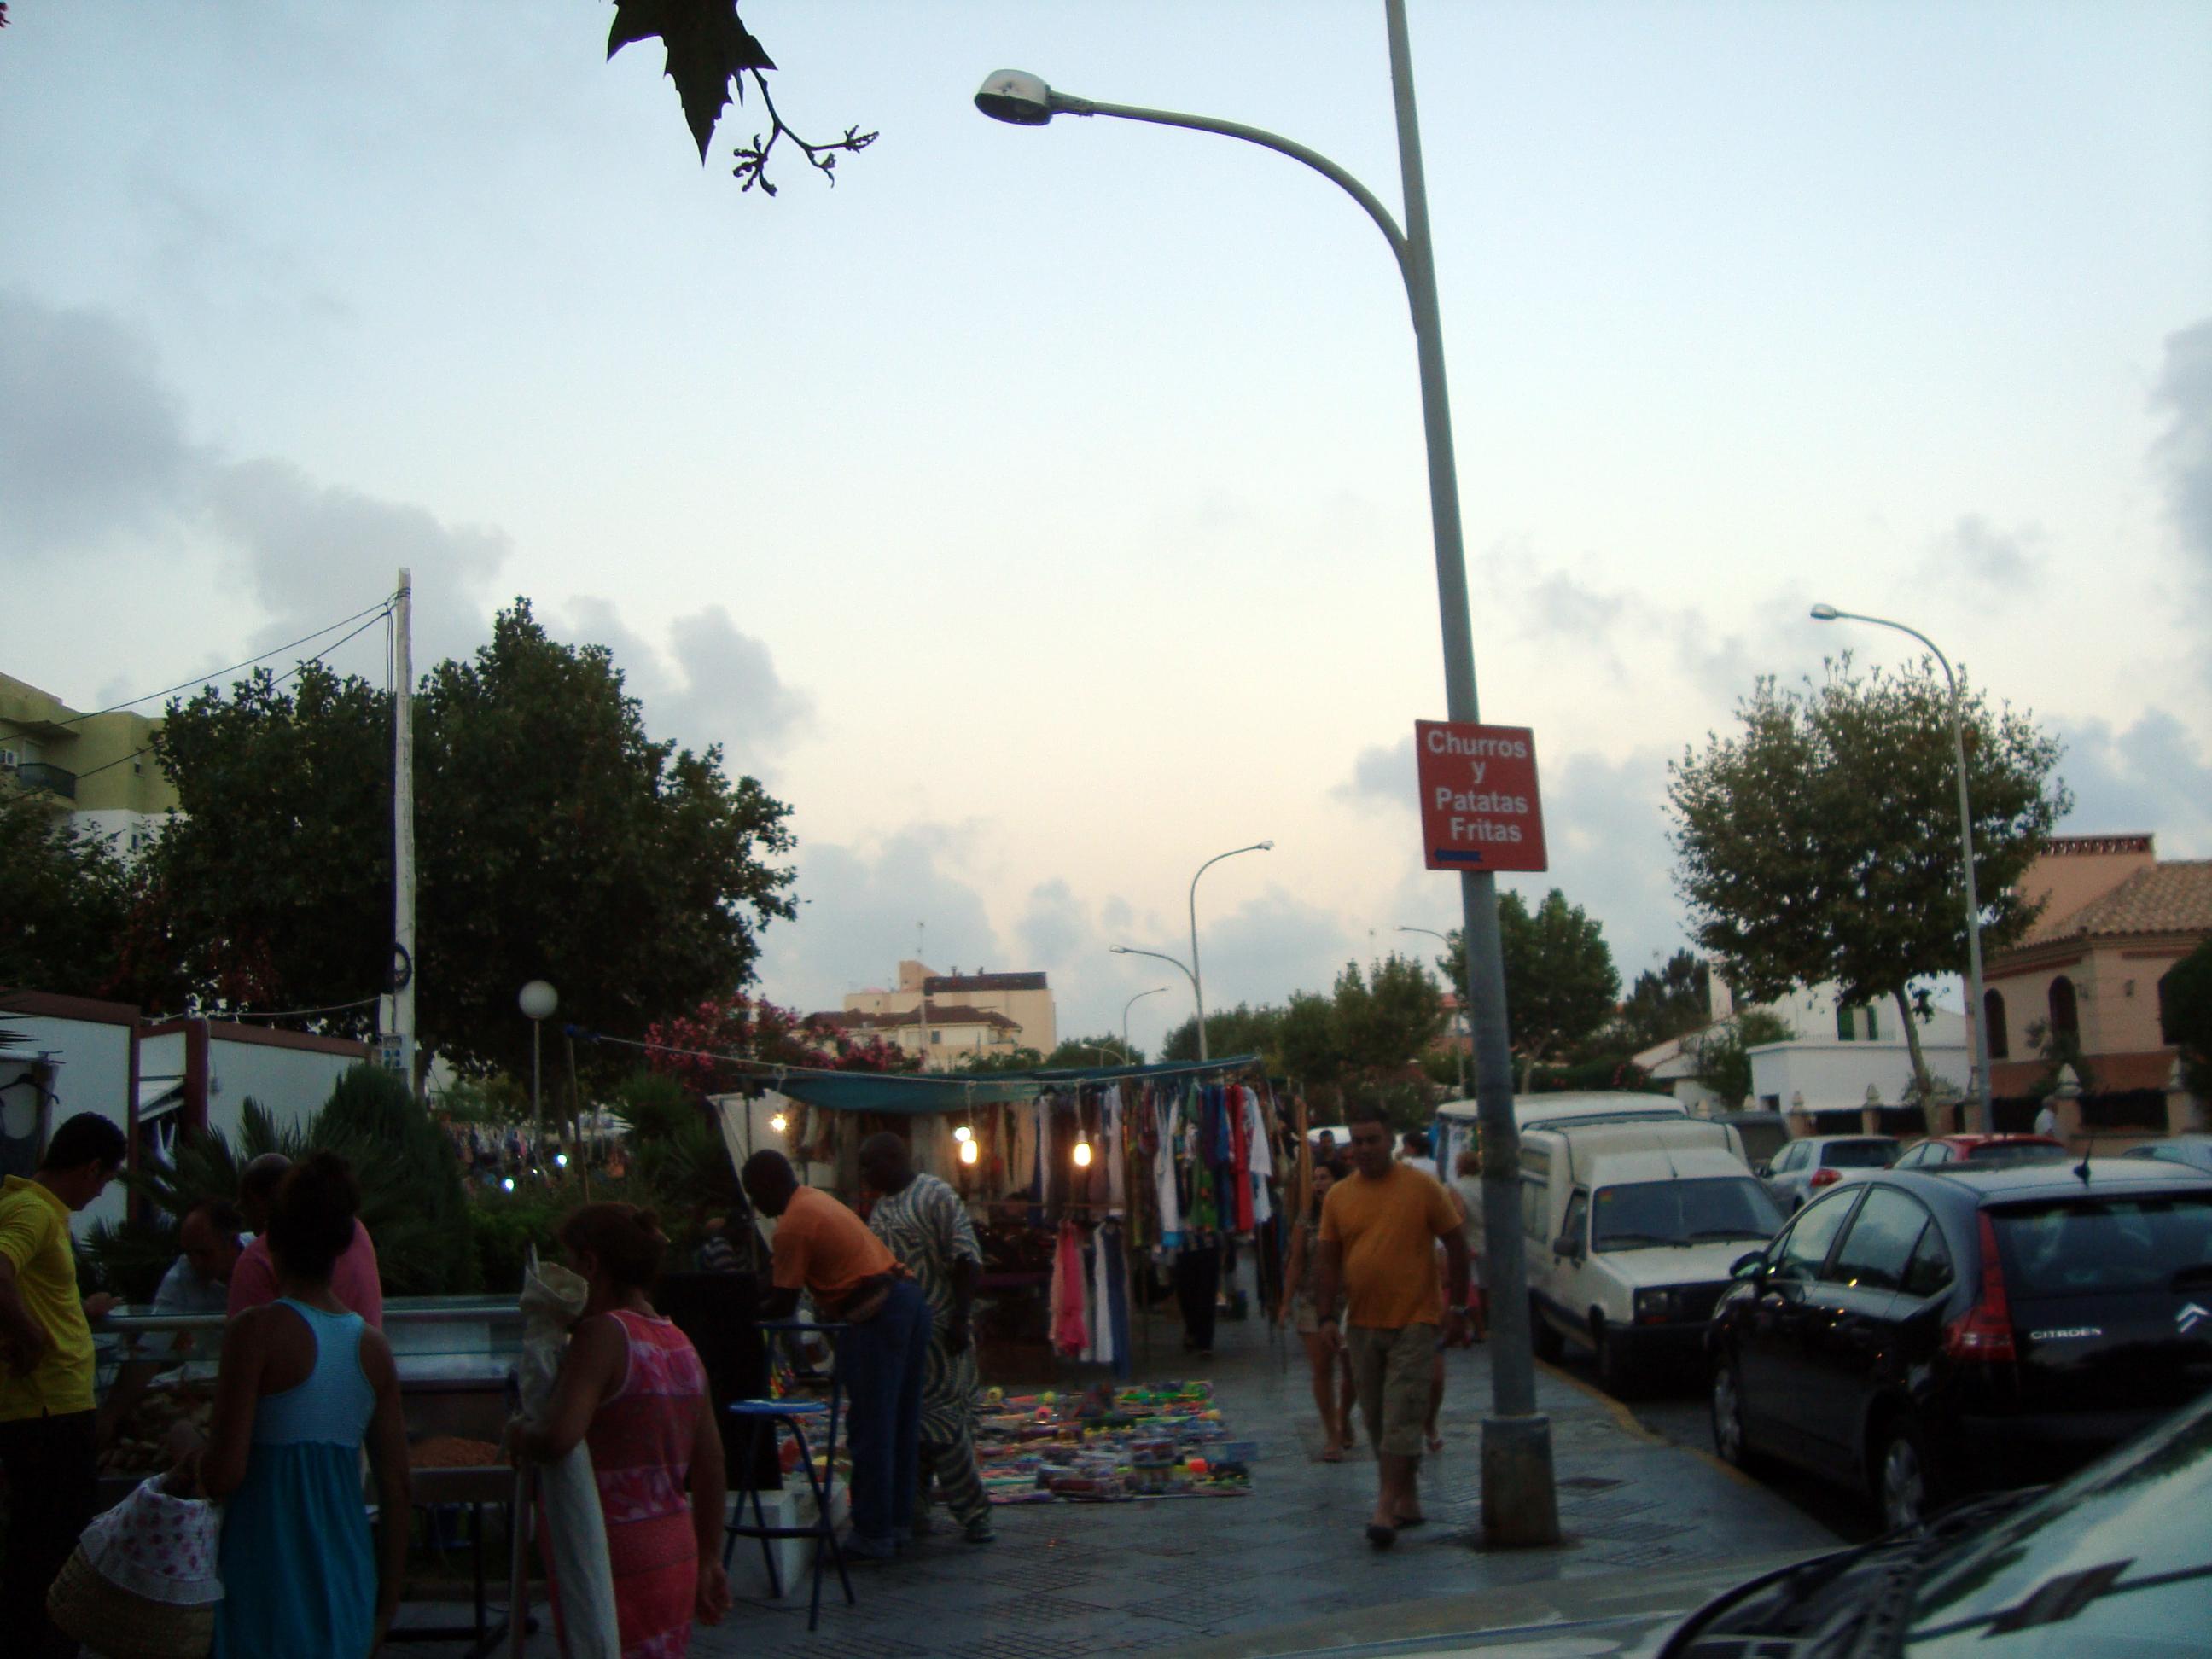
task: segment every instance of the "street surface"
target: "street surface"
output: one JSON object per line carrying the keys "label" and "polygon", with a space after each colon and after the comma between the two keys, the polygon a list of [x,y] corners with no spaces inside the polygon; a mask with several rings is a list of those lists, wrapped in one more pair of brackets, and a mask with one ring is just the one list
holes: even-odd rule
{"label": "street surface", "polygon": [[[1552,1579],[1756,1560],[1836,1547],[1836,1534],[1813,1514],[1712,1462],[1686,1425],[1650,1428],[1572,1376],[1539,1367],[1538,1401],[1552,1419],[1564,1544],[1550,1550],[1487,1553],[1479,1547],[1479,1426],[1490,1395],[1485,1349],[1451,1352],[1443,1429],[1448,1449],[1424,1465],[1427,1525],[1378,1554],[1363,1539],[1375,1473],[1364,1447],[1336,1466],[1315,1461],[1320,1441],[1296,1337],[1285,1332],[1280,1358],[1263,1322],[1224,1322],[1208,1375],[1233,1434],[1260,1445],[1249,1496],[1092,1505],[1001,1506],[995,1545],[971,1547],[947,1532],[927,1536],[897,1563],[854,1569],[858,1605],[847,1608],[830,1582],[817,1633],[807,1634],[804,1595],[769,1603],[756,1545],[742,1545],[732,1565],[738,1605],[720,1629],[694,1631],[695,1656],[881,1656],[883,1659],[1048,1659],[1106,1652],[1169,1652],[1189,1644],[1362,1608]],[[1139,1380],[1182,1376],[1173,1319],[1162,1314],[1152,1327],[1153,1364],[1138,1364]],[[543,1632],[526,1649],[538,1659],[556,1651]],[[459,1655],[458,1644],[416,1646],[423,1655]],[[434,1610],[410,1607],[402,1622],[427,1622]]]}
{"label": "street surface", "polygon": [[[1868,1500],[1787,1467],[1773,1466],[1762,1469],[1757,1482],[1845,1541],[1857,1544],[1876,1536],[1881,1529]],[[1644,1429],[1676,1445],[1713,1459],[1710,1412],[1702,1378],[1686,1371],[1680,1377],[1644,1392],[1623,1404]],[[1601,1395],[1587,1356],[1571,1355],[1555,1366],[1539,1366],[1574,1380],[1589,1390]]]}

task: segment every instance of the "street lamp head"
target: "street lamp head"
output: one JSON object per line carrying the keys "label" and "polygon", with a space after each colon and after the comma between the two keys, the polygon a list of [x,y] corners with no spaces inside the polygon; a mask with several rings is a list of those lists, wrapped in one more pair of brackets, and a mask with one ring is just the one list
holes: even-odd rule
{"label": "street lamp head", "polygon": [[1041,77],[1024,71],[1006,70],[992,72],[974,98],[979,111],[994,119],[1014,125],[1040,126],[1048,123],[1055,112],[1049,87]]}
{"label": "street lamp head", "polygon": [[1127,954],[1132,953],[1129,947],[1121,946],[1118,945],[1109,947],[1109,952],[1115,954]]}
{"label": "street lamp head", "polygon": [[1810,615],[1813,619],[1825,622],[1837,620],[1842,613],[1834,605],[1826,603],[1817,603],[1811,607]]}
{"label": "street lamp head", "polygon": [[1271,839],[1257,843],[1257,850],[1262,850],[1270,851],[1273,850],[1275,844]]}
{"label": "street lamp head", "polygon": [[558,995],[554,987],[544,980],[533,980],[524,986],[519,994],[518,1001],[521,1012],[532,1021],[542,1021],[553,1014],[558,1007]]}

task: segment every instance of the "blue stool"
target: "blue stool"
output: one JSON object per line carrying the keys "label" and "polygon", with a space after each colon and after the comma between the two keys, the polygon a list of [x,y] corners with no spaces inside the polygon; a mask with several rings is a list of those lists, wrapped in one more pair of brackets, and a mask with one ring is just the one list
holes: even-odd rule
{"label": "blue stool", "polygon": [[[726,1411],[745,1431],[738,1467],[755,1470],[758,1434],[773,1434],[778,1424],[788,1427],[795,1439],[817,1510],[812,1524],[793,1527],[768,1525],[757,1487],[749,1487],[740,1493],[734,1518],[726,1524],[723,1564],[726,1571],[738,1537],[760,1539],[773,1594],[780,1598],[784,1592],[770,1540],[789,1538],[816,1539],[808,1630],[811,1633],[818,1623],[824,1551],[835,1565],[848,1607],[856,1601],[833,1520],[834,1458],[841,1416],[842,1392],[833,1365],[830,1401],[794,1399],[732,1401]],[[809,1420],[822,1425],[826,1419],[823,1468],[817,1472],[805,1427]],[[763,1331],[812,1331],[833,1339],[839,1327],[775,1321],[761,1325]],[[743,1520],[748,1498],[753,1509],[750,1524]]]}

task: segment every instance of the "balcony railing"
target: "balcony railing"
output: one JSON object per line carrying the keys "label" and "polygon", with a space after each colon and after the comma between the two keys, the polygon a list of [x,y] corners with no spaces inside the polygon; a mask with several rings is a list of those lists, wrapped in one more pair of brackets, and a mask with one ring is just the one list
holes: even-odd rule
{"label": "balcony railing", "polygon": [[72,800],[76,799],[77,777],[75,773],[45,763],[26,762],[17,769],[17,778],[25,787],[43,789]]}

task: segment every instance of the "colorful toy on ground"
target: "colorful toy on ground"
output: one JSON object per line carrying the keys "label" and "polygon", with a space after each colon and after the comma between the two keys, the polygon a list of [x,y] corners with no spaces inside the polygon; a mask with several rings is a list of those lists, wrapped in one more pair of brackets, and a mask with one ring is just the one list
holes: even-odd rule
{"label": "colorful toy on ground", "polygon": [[1257,1454],[1253,1442],[1231,1442],[1207,1382],[1198,1381],[1117,1389],[1103,1382],[1075,1397],[1050,1393],[1012,1396],[996,1388],[985,1392],[975,1437],[983,1482],[993,1503],[1107,1502],[1143,1498],[1239,1496],[1250,1492],[1249,1466]]}

